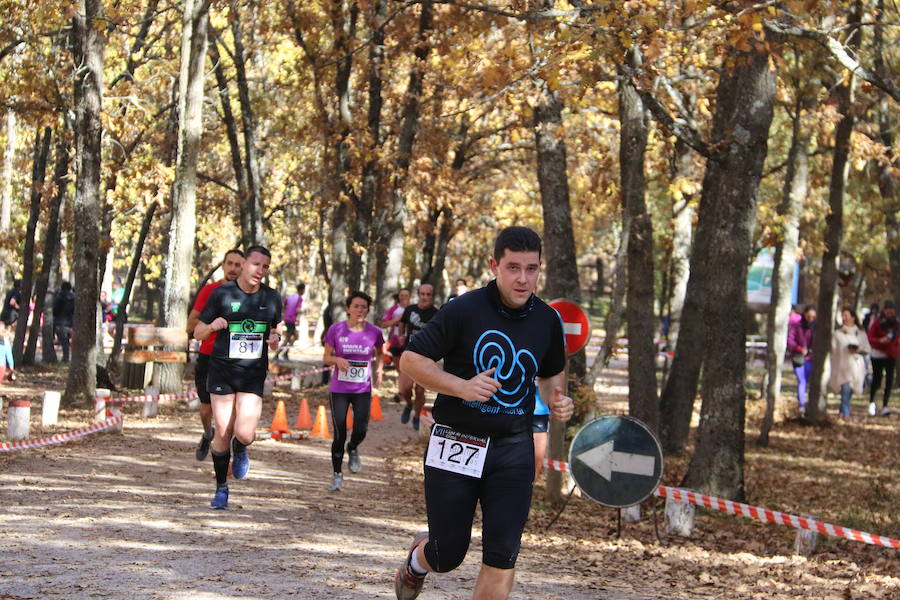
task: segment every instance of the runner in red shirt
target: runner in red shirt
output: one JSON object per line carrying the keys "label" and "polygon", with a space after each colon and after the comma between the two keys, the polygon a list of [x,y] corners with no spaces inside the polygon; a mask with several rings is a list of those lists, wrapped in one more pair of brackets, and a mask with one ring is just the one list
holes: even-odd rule
{"label": "runner in red shirt", "polygon": [[[195,454],[197,460],[203,461],[208,454],[213,434],[211,399],[206,384],[210,358],[215,341],[216,335],[214,331],[210,336],[201,342],[199,353],[195,369],[195,383],[200,402],[200,417],[204,432],[198,444]],[[244,259],[244,255],[238,248],[227,251],[221,265],[224,276],[222,280],[207,284],[200,289],[192,310],[189,315],[187,328],[189,336],[193,336],[194,330],[211,293],[223,283],[236,280],[241,272]]]}

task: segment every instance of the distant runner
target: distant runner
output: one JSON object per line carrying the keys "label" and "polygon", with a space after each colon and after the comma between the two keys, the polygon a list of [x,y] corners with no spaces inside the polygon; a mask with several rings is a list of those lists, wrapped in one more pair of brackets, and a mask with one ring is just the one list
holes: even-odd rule
{"label": "distant runner", "polygon": [[[403,348],[407,348],[410,342],[439,311],[434,305],[434,286],[425,282],[419,286],[417,294],[417,304],[406,307],[400,321],[400,341]],[[407,404],[401,414],[401,423],[409,422],[412,413],[412,428],[419,430],[421,412],[425,403],[425,387],[415,384],[412,378],[401,369],[397,369],[400,371],[398,384],[400,395]],[[416,396],[413,404],[413,392]]]}
{"label": "distant runner", "polygon": [[[210,395],[207,389],[207,377],[210,360],[217,334],[213,332],[209,337],[202,341],[194,371],[196,388],[200,402],[200,417],[203,428],[203,433],[195,451],[196,460],[202,461],[207,457],[214,430],[212,423],[212,409]],[[223,280],[204,285],[199,292],[188,318],[187,329],[189,335],[193,335],[201,313],[205,307],[212,292],[224,283],[236,280],[240,274],[244,259],[244,253],[237,249],[232,249],[225,253],[221,266],[223,270]]]}
{"label": "distant runner", "polygon": [[268,357],[265,344],[273,351],[277,350],[281,335],[277,328],[281,320],[281,300],[278,293],[260,282],[269,272],[271,253],[261,245],[248,248],[241,273],[236,281],[223,284],[212,292],[195,328],[194,335],[197,340],[206,340],[213,332],[228,330],[216,336],[207,381],[215,424],[215,432],[211,446],[217,488],[211,506],[217,509],[227,509],[229,492],[227,484],[228,465],[233,453],[232,472],[236,480],[245,478],[249,470],[248,446],[254,441],[261,410],[263,390],[267,373]]}

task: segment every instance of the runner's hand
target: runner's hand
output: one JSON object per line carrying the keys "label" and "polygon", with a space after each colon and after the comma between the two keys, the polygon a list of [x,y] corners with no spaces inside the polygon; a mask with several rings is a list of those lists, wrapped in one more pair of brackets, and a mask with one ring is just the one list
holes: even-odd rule
{"label": "runner's hand", "polygon": [[350,364],[348,360],[340,357],[333,357],[334,362],[335,366],[337,366],[339,370],[345,372],[349,370]]}
{"label": "runner's hand", "polygon": [[271,331],[269,337],[267,341],[270,349],[274,351],[278,349],[281,339],[281,335],[276,331]]}
{"label": "runner's hand", "polygon": [[564,422],[568,421],[572,416],[574,409],[574,402],[570,397],[563,395],[561,387],[554,387],[553,396],[549,404],[549,408],[554,419]]}
{"label": "runner's hand", "polygon": [[228,327],[228,321],[223,317],[217,317],[210,325],[213,331],[217,331],[225,329]]}
{"label": "runner's hand", "polygon": [[376,369],[375,374],[375,387],[381,387],[383,378],[383,369]]}
{"label": "runner's hand", "polygon": [[501,387],[500,383],[490,375],[494,374],[495,369],[491,368],[466,381],[460,396],[464,401],[485,402],[489,401],[492,397]]}

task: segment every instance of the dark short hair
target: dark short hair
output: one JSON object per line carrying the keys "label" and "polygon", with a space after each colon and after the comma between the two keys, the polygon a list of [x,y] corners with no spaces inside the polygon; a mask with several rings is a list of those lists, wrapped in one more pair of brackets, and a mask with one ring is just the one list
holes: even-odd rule
{"label": "dark short hair", "polygon": [[467,285],[467,281],[465,279],[461,278],[457,278],[456,282],[457,284],[461,282],[462,282],[463,285]]}
{"label": "dark short hair", "polygon": [[223,257],[223,262],[227,259],[228,255],[232,254],[236,254],[242,257],[242,258],[246,258],[244,254],[241,250],[236,248],[233,248],[227,251],[226,251]]}
{"label": "dark short hair", "polygon": [[540,258],[542,248],[542,244],[540,236],[530,228],[519,226],[511,226],[503,229],[497,236],[494,246],[493,256],[495,260],[499,261],[504,255],[506,250],[514,252],[537,252]]}
{"label": "dark short hair", "polygon": [[297,286],[297,291],[301,294],[305,293],[306,285],[304,282],[299,282]]}
{"label": "dark short hair", "polygon": [[361,291],[356,290],[350,293],[346,300],[346,307],[349,308],[352,302],[355,298],[359,298],[364,300],[367,303],[368,307],[371,307],[373,300],[369,295]]}
{"label": "dark short hair", "polygon": [[812,304],[808,304],[803,307],[801,315],[802,314],[804,314],[811,310],[816,310],[816,305]]}
{"label": "dark short hair", "polygon": [[72,287],[71,283],[67,281],[63,281],[61,284],[61,289],[65,291],[68,291],[72,289]]}
{"label": "dark short hair", "polygon": [[246,249],[244,257],[249,257],[253,253],[259,253],[270,258],[271,258],[271,254],[269,250],[265,247],[261,245],[252,245]]}

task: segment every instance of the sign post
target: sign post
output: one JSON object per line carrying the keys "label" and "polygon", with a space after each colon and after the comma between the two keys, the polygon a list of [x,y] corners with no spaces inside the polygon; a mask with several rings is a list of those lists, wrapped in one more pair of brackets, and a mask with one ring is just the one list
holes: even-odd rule
{"label": "sign post", "polygon": [[[565,349],[567,357],[577,353],[587,344],[591,334],[591,326],[587,313],[575,302],[564,299],[553,300],[549,305],[559,313],[562,324],[565,341]],[[565,430],[566,424],[551,418],[549,428],[548,452],[550,459],[560,461],[565,460]],[[552,504],[558,504],[562,502],[562,488],[563,474],[549,469],[546,473],[546,481],[545,496],[547,501]],[[563,393],[568,395],[568,367],[566,367]],[[545,399],[548,405],[550,399]]]}

